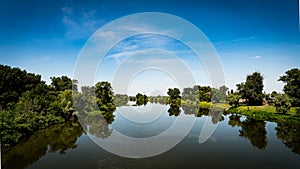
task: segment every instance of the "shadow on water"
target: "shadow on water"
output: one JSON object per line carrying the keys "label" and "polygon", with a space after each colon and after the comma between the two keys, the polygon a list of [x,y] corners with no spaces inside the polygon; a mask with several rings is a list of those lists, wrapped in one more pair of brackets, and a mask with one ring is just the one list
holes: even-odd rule
{"label": "shadow on water", "polygon": [[72,149],[77,148],[76,142],[78,138],[82,136],[83,130],[78,122],[65,122],[67,123],[55,125],[43,130],[36,131],[33,135],[24,140],[19,144],[6,151],[2,153],[2,169],[18,169],[25,168],[39,160],[40,158],[48,153],[53,153],[58,152],[61,154],[65,154],[67,149]]}
{"label": "shadow on water", "polygon": [[292,152],[300,155],[300,125],[283,123],[278,123],[276,128],[274,129],[277,131],[276,136],[277,134],[277,138],[281,139],[283,143],[287,148],[291,149]]}

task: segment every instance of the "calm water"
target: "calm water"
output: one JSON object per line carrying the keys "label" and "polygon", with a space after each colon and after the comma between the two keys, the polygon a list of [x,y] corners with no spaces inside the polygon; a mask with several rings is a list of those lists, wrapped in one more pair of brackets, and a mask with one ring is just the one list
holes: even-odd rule
{"label": "calm water", "polygon": [[[130,169],[141,168],[145,169],[150,168],[156,169],[165,168],[175,169],[178,168],[205,168],[209,169],[216,168],[239,168],[286,169],[298,169],[300,165],[300,126],[273,123],[251,119],[234,115],[221,115],[216,118],[211,119],[213,125],[219,125],[212,136],[204,143],[200,144],[198,141],[200,132],[209,112],[201,111],[198,114],[198,109],[194,107],[185,107],[179,108],[149,103],[145,106],[131,107],[120,107],[114,113],[115,117],[110,120],[112,124],[103,126],[100,119],[92,118],[93,121],[89,127],[89,134],[98,139],[109,139],[113,132],[117,131],[128,136],[144,138],[157,135],[165,130],[173,124],[175,120],[181,116],[193,116],[197,117],[196,121],[192,129],[184,139],[179,144],[169,151],[153,157],[138,159],[125,158],[110,153],[104,150],[94,143],[82,129],[79,123],[67,123],[54,126],[44,130],[38,131],[7,152],[2,152],[2,168],[9,169],[21,169],[25,168],[32,169],[57,169],[61,168],[66,169],[109,169],[126,168]],[[145,123],[137,123],[132,121],[142,121]],[[130,108],[136,110],[129,112]]]}

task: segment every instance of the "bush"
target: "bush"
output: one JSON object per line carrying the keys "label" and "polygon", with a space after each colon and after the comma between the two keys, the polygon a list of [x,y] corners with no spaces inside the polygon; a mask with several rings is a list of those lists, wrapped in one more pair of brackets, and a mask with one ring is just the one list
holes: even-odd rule
{"label": "bush", "polygon": [[273,104],[275,107],[277,112],[280,113],[286,114],[290,109],[292,105],[291,104],[291,100],[288,95],[284,94],[278,94],[277,96],[276,94]]}

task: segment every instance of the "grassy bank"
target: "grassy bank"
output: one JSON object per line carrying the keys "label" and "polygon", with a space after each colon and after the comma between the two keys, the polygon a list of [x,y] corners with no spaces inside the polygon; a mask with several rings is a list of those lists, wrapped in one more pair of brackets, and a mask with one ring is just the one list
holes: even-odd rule
{"label": "grassy bank", "polygon": [[296,108],[292,108],[287,114],[277,113],[275,107],[271,106],[240,106],[234,108],[232,107],[227,110],[228,113],[245,115],[245,116],[259,120],[263,120],[268,121],[280,123],[295,123],[300,124],[300,114],[297,114],[296,112]]}
{"label": "grassy bank", "polygon": [[200,108],[205,109],[209,109],[213,108],[218,109],[228,109],[230,107],[229,104],[225,103],[217,103],[213,104],[212,102],[204,102],[206,101],[200,102],[195,102],[187,100],[181,100],[181,105],[192,106],[198,106]]}

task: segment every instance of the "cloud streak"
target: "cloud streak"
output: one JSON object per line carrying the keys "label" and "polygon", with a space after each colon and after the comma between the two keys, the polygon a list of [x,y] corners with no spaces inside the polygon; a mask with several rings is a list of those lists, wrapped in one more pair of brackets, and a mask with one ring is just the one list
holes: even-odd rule
{"label": "cloud streak", "polygon": [[263,57],[259,55],[258,55],[251,58],[256,59],[261,59]]}

